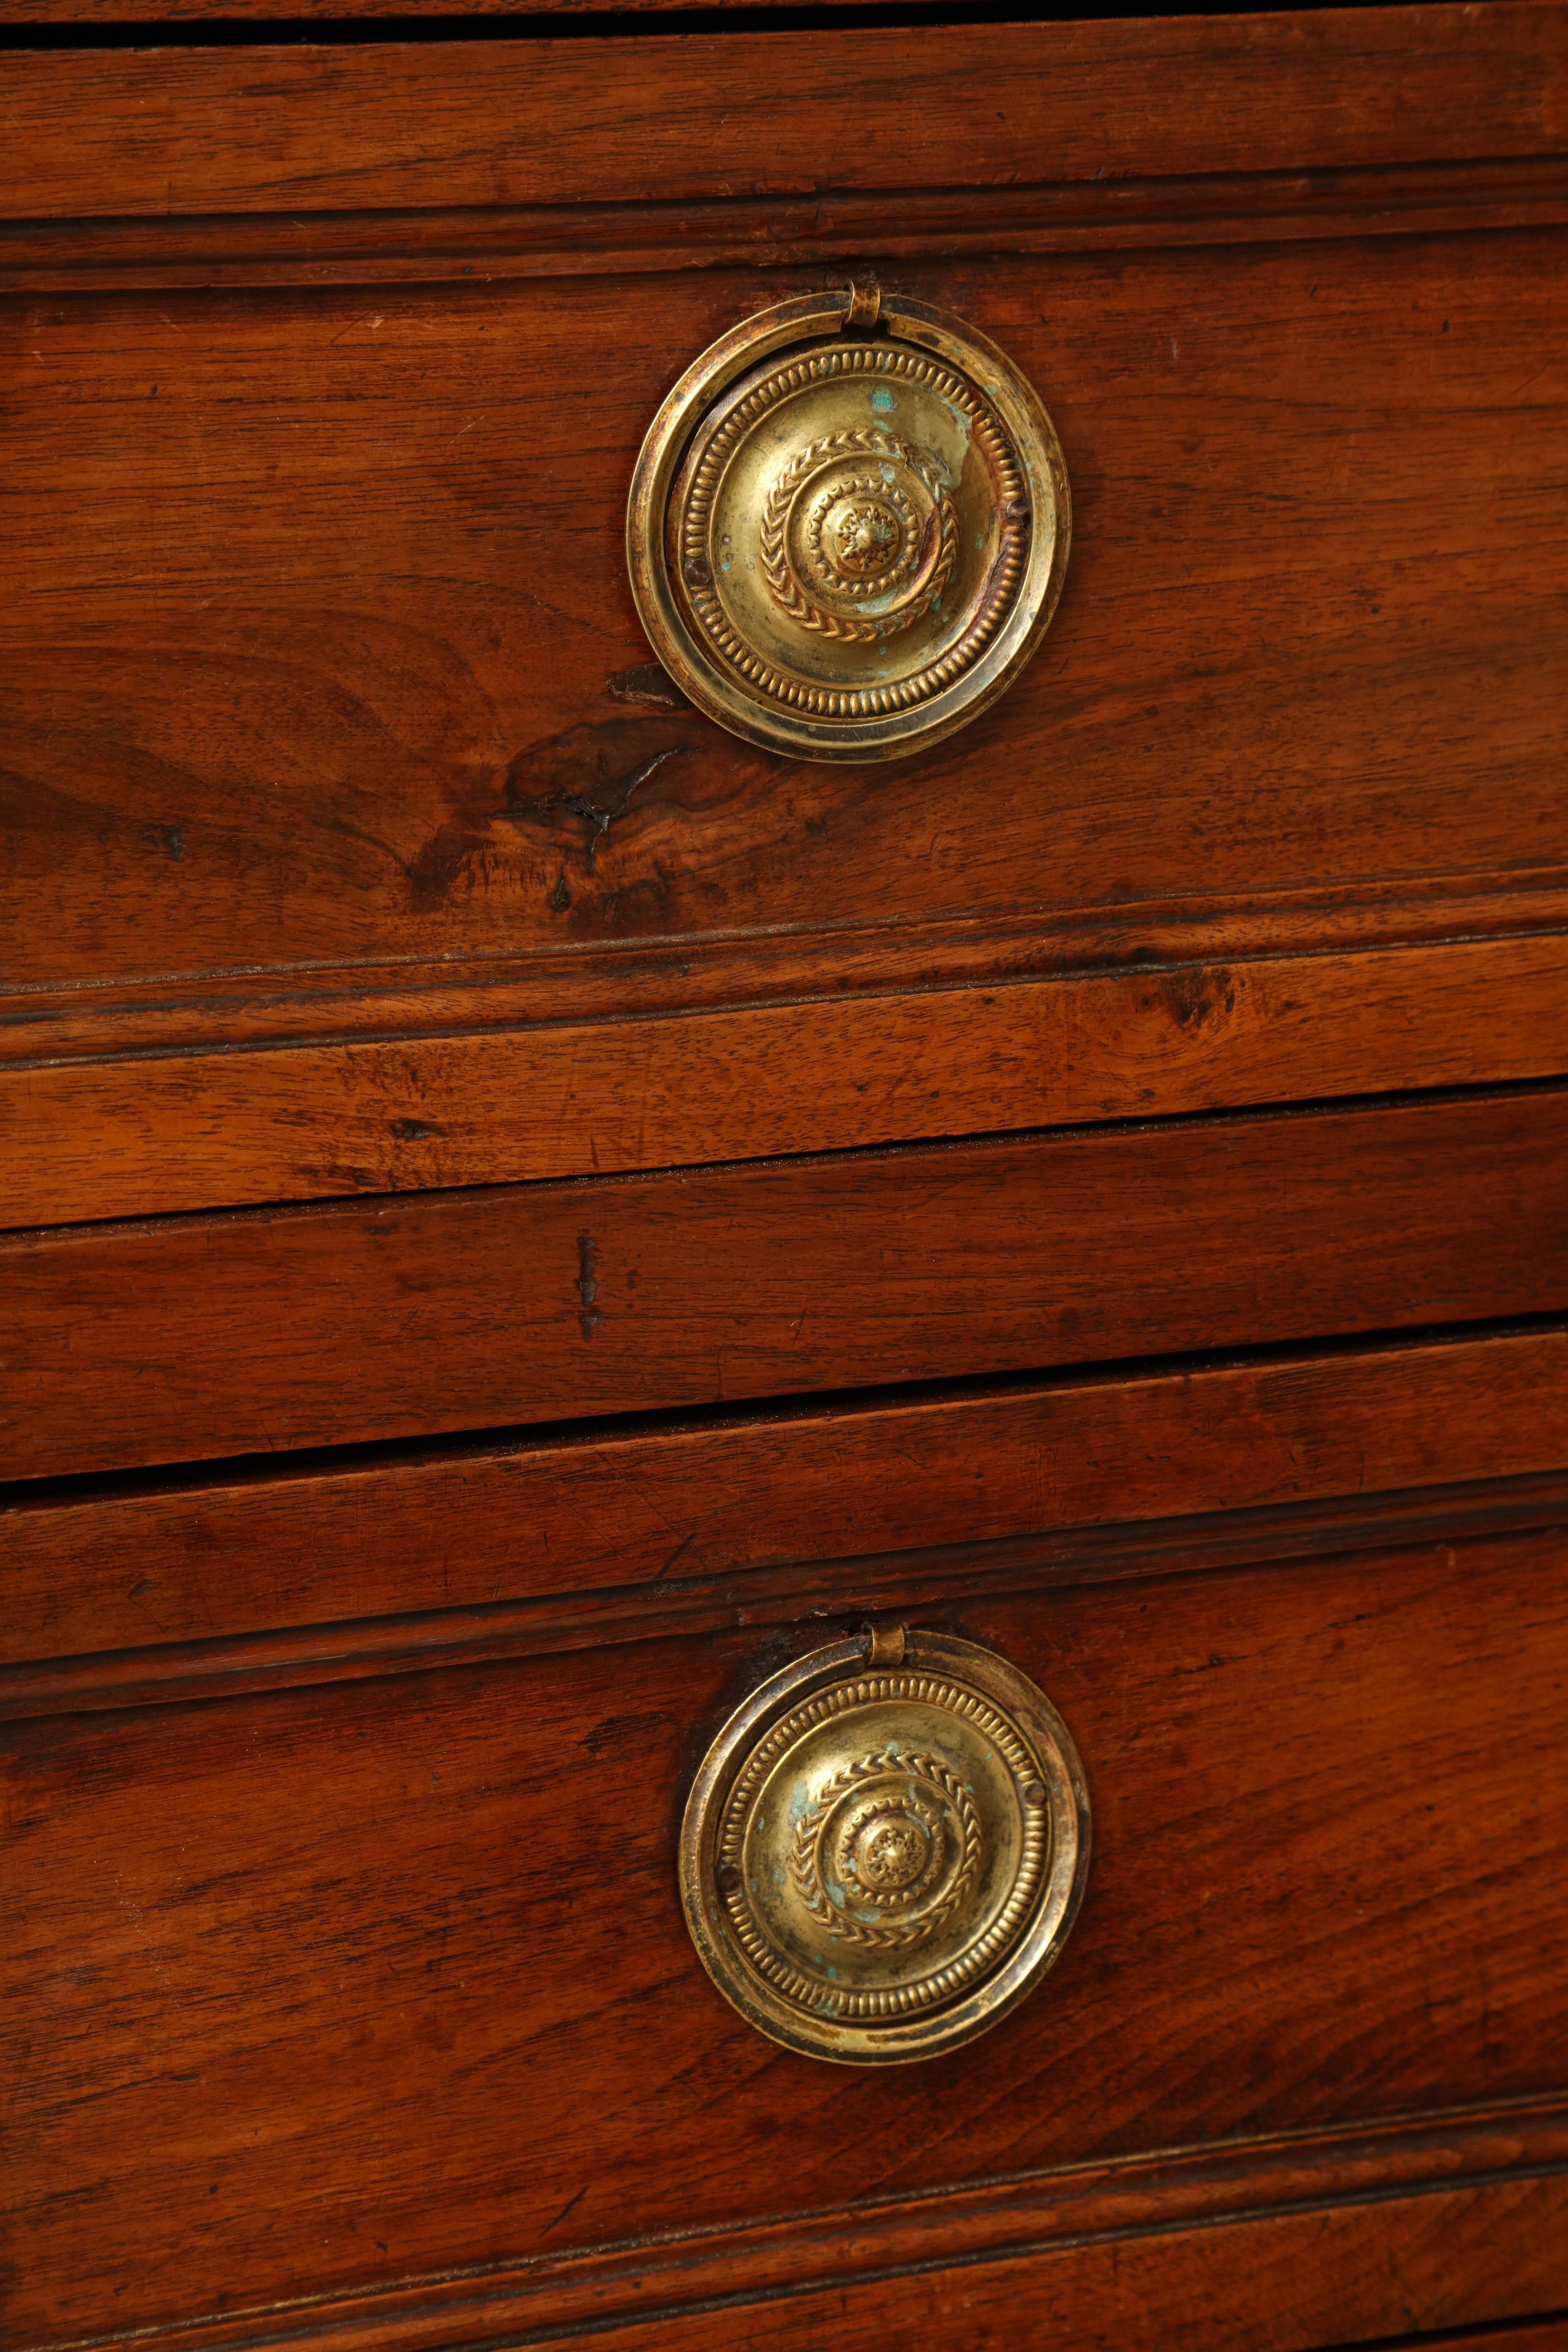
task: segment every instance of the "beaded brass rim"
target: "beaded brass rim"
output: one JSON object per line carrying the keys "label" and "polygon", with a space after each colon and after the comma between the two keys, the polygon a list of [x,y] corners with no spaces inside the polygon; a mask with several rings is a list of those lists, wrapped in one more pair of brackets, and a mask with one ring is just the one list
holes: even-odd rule
{"label": "beaded brass rim", "polygon": [[1089,1811],[1082,1768],[1063,1721],[1036,1686],[995,1654],[943,1635],[900,1633],[892,1648],[863,1637],[820,1650],[765,1683],[723,1727],[698,1774],[681,1831],[680,1881],[689,1928],[709,1974],[742,2017],[785,2047],[840,2063],[869,2064],[936,2055],[970,2039],[1004,2017],[1051,1966],[1077,1913],[1088,1864]]}
{"label": "beaded brass rim", "polygon": [[978,716],[1011,682],[1047,627],[1060,593],[1071,533],[1066,467],[1050,420],[1030,385],[991,342],[942,312],[863,286],[774,306],[721,338],[672,388],[645,441],[627,504],[628,570],[640,616],[658,658],[694,703],[732,731],[771,749],[818,761],[863,761],[910,755]]}

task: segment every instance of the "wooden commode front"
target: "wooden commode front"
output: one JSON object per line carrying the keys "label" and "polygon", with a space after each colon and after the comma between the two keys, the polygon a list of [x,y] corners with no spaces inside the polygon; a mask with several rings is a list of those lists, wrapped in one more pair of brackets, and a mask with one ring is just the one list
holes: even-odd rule
{"label": "wooden commode front", "polygon": [[512,14],[262,0],[28,0],[0,56],[0,281],[7,416],[0,713],[0,1700],[6,1764],[4,2341],[30,2352],[476,2352],[601,2340],[626,2352],[1298,2352],[1405,2343],[1511,2352],[1568,2347],[1568,10],[1560,0],[958,26],[901,9]]}

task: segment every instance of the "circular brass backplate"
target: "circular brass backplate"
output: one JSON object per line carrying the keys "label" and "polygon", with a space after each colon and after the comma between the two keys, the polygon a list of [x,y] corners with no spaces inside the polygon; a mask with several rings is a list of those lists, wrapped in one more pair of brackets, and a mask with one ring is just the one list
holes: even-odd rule
{"label": "circular brass backplate", "polygon": [[1089,1857],[1089,1807],[1082,1767],[1062,1719],[1037,1686],[995,1654],[945,1635],[908,1633],[895,1659],[874,1657],[867,1636],[821,1649],[766,1681],[724,1727],[703,1762],[686,1810],[680,1849],[680,1885],[689,1928],[709,1974],[742,2015],[777,2042],[813,2056],[863,2065],[935,2056],[969,2040],[1005,2016],[1053,1963],[1078,1910]]}
{"label": "circular brass backplate", "polygon": [[874,332],[858,324],[868,307],[854,290],[784,302],[744,322],[705,352],[671,390],[645,440],[627,506],[628,567],[640,617],[659,659],[692,701],[730,730],[776,751],[818,761],[865,761],[907,755],[942,739],[977,715],[1005,688],[1039,642],[1059,596],[1070,538],[1069,488],[1058,439],[1037,394],[993,343],[942,312],[900,298],[883,298]]}

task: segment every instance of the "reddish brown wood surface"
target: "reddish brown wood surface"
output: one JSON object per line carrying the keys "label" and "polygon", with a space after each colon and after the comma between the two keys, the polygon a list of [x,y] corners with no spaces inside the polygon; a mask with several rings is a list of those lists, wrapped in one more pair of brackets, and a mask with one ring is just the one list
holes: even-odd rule
{"label": "reddish brown wood surface", "polygon": [[[844,929],[978,917],[1047,929],[1070,911],[1081,959],[1117,951],[1143,908],[1233,916],[1290,891],[1323,905],[1362,890],[1561,868],[1565,666],[1553,587],[1568,507],[1560,468],[1568,322],[1561,240],[1521,236],[1073,260],[1034,269],[984,262],[908,272],[911,286],[1000,339],[1050,402],[1073,474],[1076,542],[1065,601],[1042,654],[999,709],[928,757],[864,772],[793,766],[749,751],[681,706],[648,657],[624,578],[623,502],[640,436],[677,368],[741,312],[789,285],[749,271],[591,285],[17,303],[5,713],[7,986],[139,979],[149,1000],[175,974],[359,963],[677,941],[778,929],[819,933],[829,973]],[[559,960],[552,1013],[574,1012],[571,961]],[[8,1015],[70,1010],[16,993]]]}
{"label": "reddish brown wood surface", "polygon": [[[630,2326],[619,2336],[627,2352],[798,2352],[803,2344],[831,2341],[836,2352],[878,2352],[892,2338],[966,2352],[1206,2352],[1228,2336],[1252,2352],[1302,2352],[1373,2327],[1384,2344],[1431,2319],[1531,2309],[1539,2297],[1561,2295],[1566,2273],[1559,2252],[1568,2222],[1568,2189],[1556,2178],[1496,2189],[1468,2189],[1421,2200],[1392,2199],[1376,2208],[1279,2216],[1179,2241],[1138,2237],[1126,2246],[1092,2246],[896,2280],[859,2279],[738,2312],[670,2315]],[[1438,2337],[1433,2351],[1546,2352],[1568,2340],[1563,2326]]]}
{"label": "reddish brown wood surface", "polygon": [[1568,1068],[1568,940],[1553,935],[1389,951],[1127,971],[1007,986],[470,1034],[207,1055],[32,1064],[0,1071],[0,1223],[16,1226],[258,1202],[482,1183],[770,1156],[925,1137],[1559,1074]]}
{"label": "reddish brown wood surface", "polygon": [[1568,1302],[1568,1224],[1561,1213],[1568,1093],[1550,1088],[1341,1110],[1215,1118],[679,1173],[47,1232],[1,1243],[0,1466],[17,1476],[1074,1363],[1561,1310]]}
{"label": "reddish brown wood surface", "polygon": [[1079,24],[905,27],[876,43],[879,136],[866,136],[862,33],[737,33],[704,40],[652,37],[609,51],[601,41],[431,44],[22,54],[9,60],[0,112],[0,212],[22,217],[650,198],[840,187],[884,190],[1188,171],[1215,172],[1562,152],[1568,29],[1552,0],[1496,0],[1483,10],[1455,5]]}
{"label": "reddish brown wood surface", "polygon": [[1136,1523],[742,1571],[717,1578],[659,1577],[644,1586],[557,1595],[167,1643],[14,1664],[0,1670],[0,1718],[15,1720],[221,1699],[670,1640],[696,1643],[739,1630],[787,1643],[802,1617],[861,1625],[893,1610],[913,1618],[962,1592],[966,1608],[984,1608],[999,1597],[1066,1586],[1262,1568],[1282,1559],[1323,1559],[1561,1528],[1568,1507],[1568,1474],[1447,1485],[1390,1495]]}
{"label": "reddish brown wood surface", "polygon": [[[758,294],[755,273],[573,289],[212,298],[19,305],[5,754],[7,1033],[27,1059],[157,1043],[164,1060],[10,1079],[12,1222],[639,1164],[1184,1104],[1563,1069],[1564,1028],[1549,944],[1284,979],[1287,995],[1183,1026],[1158,988],[1100,978],[1058,1000],[1066,1027],[1009,1026],[1024,1001],[766,1017],[750,1029],[419,1040],[421,1026],[545,1021],[910,980],[957,959],[972,981],[1040,961],[1071,970],[1170,951],[1205,926],[1242,956],[1360,919],[1384,936],[1527,926],[1561,855],[1565,665],[1552,583],[1563,529],[1561,246],[1529,236],[1053,264],[1047,306],[1031,272],[988,263],[920,271],[921,288],[995,331],[1047,391],[1069,450],[1079,524],[1072,582],[1047,648],[1002,710],[931,758],[868,776],[788,767],[748,752],[673,701],[636,629],[619,552],[621,504],[637,437],[674,365]],[[365,1040],[353,1053],[183,1061],[193,1044],[285,1045],[297,1034]],[[1469,974],[1509,973],[1483,1001]]]}
{"label": "reddish brown wood surface", "polygon": [[[0,1514],[0,1644],[11,1662],[391,1617],[419,1617],[408,1635],[432,1639],[428,1612],[484,1610],[518,1598],[634,1596],[648,1617],[706,1582],[734,1606],[756,1612],[758,1571],[779,1571],[770,1589],[820,1601],[842,1597],[824,1565],[942,1546],[991,1547],[1033,1534],[1122,1528],[1158,1561],[1147,1524],[1568,1468],[1568,1339],[1561,1328],[1421,1346],[1335,1352],[1116,1379],[1080,1378],[935,1400],[826,1410],[616,1437],[431,1453],[405,1461],[16,1505]],[[1041,1552],[1037,1572],[1093,1574],[1104,1549],[1082,1541]],[[879,1570],[875,1591],[883,1602],[912,1576],[909,1561]],[[965,1581],[991,1573],[990,1550],[967,1561]],[[868,1575],[849,1571],[850,1597],[868,1598]],[[1265,1552],[1285,1538],[1237,1531]]]}
{"label": "reddish brown wood surface", "polygon": [[416,210],[0,221],[0,289],[45,292],[143,288],[375,285],[663,271],[734,264],[795,268],[857,264],[871,250],[886,264],[928,263],[966,254],[1037,255],[1561,226],[1568,216],[1568,158],[1528,156],[1443,163],[1120,179],[860,194],[822,191],[811,195],[693,199],[686,202],[426,207]]}
{"label": "reddish brown wood surface", "polygon": [[[356,2352],[373,2328],[378,2352],[434,2352],[455,2344],[580,2341],[583,2322],[624,2328],[651,2308],[699,2343],[747,2345],[796,2315],[782,2300],[826,2276],[875,2289],[885,2315],[902,2311],[911,2283],[963,2261],[972,2298],[948,2291],[938,2344],[994,2347],[1018,2343],[1021,2314],[1043,2309],[1057,2341],[1062,2295],[1088,2346],[1112,2352],[1142,2317],[1205,2295],[1213,2311],[1281,2331],[1256,2341],[1322,2345],[1349,2328],[1489,2306],[1494,2313],[1560,2292],[1552,2240],[1558,2208],[1548,2179],[1564,2144],[1561,2105],[1530,2101],[1497,2114],[1428,2117],[1362,2134],[1305,2134],[1060,2172],[723,2233],[680,2232],[653,2247],[486,2266],[480,2271],[289,2301],[289,2341],[301,2352]],[[238,2352],[270,2336],[271,2313],[182,2322],[174,2338],[160,2330],[110,2334],[104,2347],[179,2344],[193,2352]],[[1431,2352],[1562,2352],[1568,2322],[1552,2319],[1422,2335]],[[1294,2255],[1302,2240],[1320,2259],[1291,2263],[1282,2305],[1271,2258]],[[900,2315],[901,2344],[925,2343],[929,2306]],[[987,2323],[1001,2294],[1011,2301],[1008,2332],[998,2342]],[[1132,2238],[1143,2263],[1128,2294],[1121,2271]],[[1397,2282],[1398,2310],[1384,2304],[1391,2275]],[[1029,2245],[1026,2264],[998,2250]]]}
{"label": "reddish brown wood surface", "polygon": [[[1043,1682],[1074,1728],[1095,1798],[1096,1856],[1081,1920],[1050,1983],[1000,2030],[954,2058],[888,2074],[826,2070],[762,2042],[707,1986],[689,1949],[674,1888],[674,1838],[686,1773],[760,1655],[750,1633],[207,1705],[14,1726],[7,1735],[11,1971],[26,2060],[14,2065],[8,2159],[16,2204],[9,2334],[22,2343],[461,2265],[635,2241],[642,2231],[792,2215],[1240,2134],[1344,2130],[1382,2114],[1535,2096],[1561,2080],[1568,1962],[1568,1780],[1559,1769],[1568,1640],[1568,1556],[1560,1532],[1089,1589],[966,1607],[961,1622]],[[1458,2220],[1436,2233],[1448,2266],[1413,2270],[1409,2315],[1430,2326],[1559,2304],[1568,2242],[1527,2182],[1489,2201],[1493,2266]],[[847,2267],[942,2254],[942,2215],[927,2210],[921,2252],[896,2214]],[[1387,2294],[1389,2219],[1355,2242]],[[1016,2246],[1004,2214],[949,2252]],[[1350,2275],[1326,2263],[1311,2309],[1334,2313]],[[1529,2155],[1516,2153],[1458,2162],[1453,2187]],[[1374,2154],[1363,2186],[1401,2189],[1400,2165]],[[783,2279],[808,2285],[811,2267],[775,2246]],[[732,2247],[732,2284],[770,2291]],[[590,2315],[570,2297],[535,2320]],[[659,2277],[632,2296],[679,2300]]]}

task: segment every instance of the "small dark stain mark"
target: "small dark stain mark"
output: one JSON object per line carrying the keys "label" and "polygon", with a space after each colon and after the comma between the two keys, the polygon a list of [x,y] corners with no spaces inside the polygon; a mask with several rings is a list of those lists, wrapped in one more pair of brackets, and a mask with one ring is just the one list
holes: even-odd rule
{"label": "small dark stain mark", "polygon": [[348,1167],[345,1171],[350,1180],[357,1185],[367,1190],[377,1189],[378,1180],[374,1171],[359,1167]]}
{"label": "small dark stain mark", "polygon": [[396,1139],[402,1140],[414,1140],[442,1137],[447,1132],[440,1125],[409,1118],[390,1122],[389,1132]]}
{"label": "small dark stain mark", "polygon": [[150,847],[162,848],[174,863],[180,862],[184,853],[184,845],[182,834],[175,826],[149,824],[142,827],[142,838]]}
{"label": "small dark stain mark", "polygon": [[577,1286],[582,1302],[582,1310],[579,1319],[584,1339],[589,1341],[604,1318],[595,1305],[598,1290],[596,1269],[597,1245],[592,1234],[583,1234],[578,1240],[580,1270]]}
{"label": "small dark stain mark", "polygon": [[567,883],[565,865],[563,861],[557,883],[551,896],[549,903],[555,911],[563,911],[570,908],[573,902],[573,895]]}
{"label": "small dark stain mark", "polygon": [[134,1599],[153,1589],[154,1580],[144,1576],[133,1585],[128,1597]]}
{"label": "small dark stain mark", "polygon": [[199,2072],[174,2073],[170,2079],[177,2083],[191,2083],[199,2082],[202,2078]]}
{"label": "small dark stain mark", "polygon": [[484,845],[484,835],[467,824],[456,823],[441,826],[406,868],[415,909],[425,912],[442,904],[461,878],[470,855]]}
{"label": "small dark stain mark", "polygon": [[[700,748],[679,736],[689,718],[685,707],[658,705],[636,712],[622,710],[526,745],[501,769],[470,779],[447,820],[436,828],[411,860],[398,857],[416,910],[432,911],[474,878],[474,863],[498,845],[499,828],[521,828],[536,838],[556,835],[552,857],[561,856],[562,818],[586,820],[594,850],[664,761]],[[549,903],[561,912],[573,902],[563,869]]]}
{"label": "small dark stain mark", "polygon": [[689,706],[663,668],[656,663],[638,666],[613,674],[607,682],[609,695],[616,700],[646,704],[674,711],[685,710]]}
{"label": "small dark stain mark", "polygon": [[1164,980],[1161,992],[1167,1008],[1179,1029],[1200,1028],[1218,1009],[1232,1010],[1235,1003],[1235,988],[1228,973],[1194,967],[1170,972]]}

